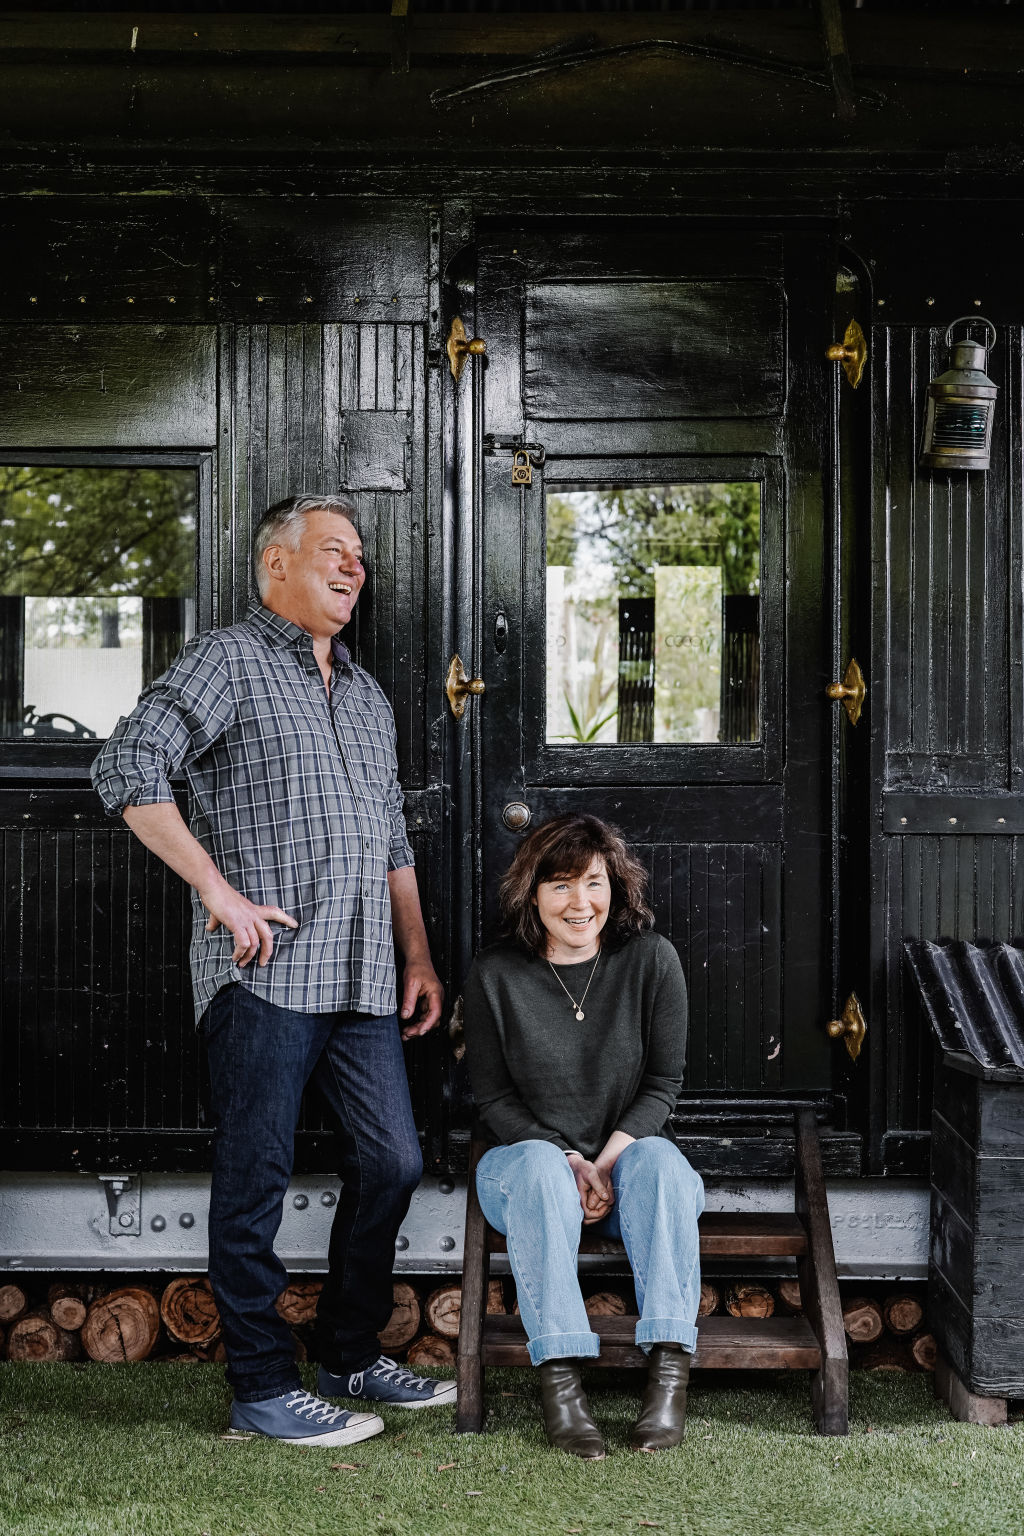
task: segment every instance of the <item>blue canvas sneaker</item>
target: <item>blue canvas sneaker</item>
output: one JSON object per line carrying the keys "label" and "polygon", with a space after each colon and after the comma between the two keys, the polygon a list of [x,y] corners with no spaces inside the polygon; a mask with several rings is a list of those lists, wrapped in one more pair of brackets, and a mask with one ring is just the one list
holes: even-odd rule
{"label": "blue canvas sneaker", "polygon": [[441,1381],[420,1377],[400,1366],[392,1358],[382,1355],[373,1365],[361,1372],[348,1375],[335,1375],[322,1365],[319,1370],[317,1388],[324,1396],[345,1397],[402,1408],[417,1409],[455,1403],[457,1394],[456,1382]]}
{"label": "blue canvas sneaker", "polygon": [[261,1434],[290,1444],[331,1447],[353,1444],[381,1433],[385,1427],[382,1419],[375,1413],[346,1412],[299,1387],[267,1400],[248,1403],[235,1401],[231,1407],[230,1428],[234,1431]]}

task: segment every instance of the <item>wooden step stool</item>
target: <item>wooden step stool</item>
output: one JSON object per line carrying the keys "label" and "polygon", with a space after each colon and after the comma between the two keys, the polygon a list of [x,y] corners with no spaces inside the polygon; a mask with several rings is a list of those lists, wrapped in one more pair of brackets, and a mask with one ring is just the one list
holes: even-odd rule
{"label": "wooden step stool", "polygon": [[[764,1319],[713,1317],[699,1319],[695,1369],[802,1369],[811,1372],[811,1407],[818,1433],[836,1435],[848,1433],[848,1360],[817,1129],[813,1110],[800,1110],[796,1117],[795,1213],[706,1212],[699,1222],[702,1259],[793,1256],[797,1261],[804,1315]],[[506,1251],[505,1238],[486,1223],[476,1194],[475,1167],[486,1146],[474,1138],[471,1149],[465,1236],[461,1318],[458,1349],[457,1432],[480,1432],[484,1416],[484,1367],[530,1365],[524,1329],[518,1317],[487,1315],[485,1307],[491,1253]],[[588,1367],[638,1367],[647,1359],[634,1341],[637,1317],[615,1316],[590,1319],[601,1340],[601,1356],[586,1362]],[[623,1245],[590,1236],[584,1228],[580,1251],[625,1254]]]}

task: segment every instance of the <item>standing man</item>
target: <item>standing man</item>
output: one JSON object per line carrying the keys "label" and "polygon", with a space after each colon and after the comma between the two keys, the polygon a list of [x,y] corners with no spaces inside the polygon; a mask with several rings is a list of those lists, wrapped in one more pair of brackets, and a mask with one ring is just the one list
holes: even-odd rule
{"label": "standing man", "polygon": [[[256,530],[253,560],[261,602],[241,623],[193,639],[117,728],[93,765],[93,782],[110,815],[122,815],[136,836],[193,887],[192,971],[197,1015],[206,1031],[216,1132],[209,1224],[210,1280],[221,1312],[233,1399],[231,1427],[305,1445],[345,1445],[378,1433],[385,1427],[378,1414],[334,1407],[324,1396],[416,1408],[454,1401],[455,1385],[418,1378],[380,1353],[377,1335],[391,1313],[394,1242],[423,1169],[400,1042],[437,1024],[444,994],[430,960],[398,785],[394,716],[378,684],[352,661],[337,633],[349,622],[365,579],[361,543],[347,497],[302,495],[272,506]],[[318,1306],[319,1397],[302,1390],[291,1334],[273,1305],[287,1278],[273,1246],[292,1169],[294,1135],[303,1089],[310,1080],[321,1090],[337,1127],[342,1187],[330,1239],[328,1276]],[[190,788],[191,830],[174,804],[170,777],[183,769]],[[404,959],[400,1034],[396,1008],[393,933]]]}

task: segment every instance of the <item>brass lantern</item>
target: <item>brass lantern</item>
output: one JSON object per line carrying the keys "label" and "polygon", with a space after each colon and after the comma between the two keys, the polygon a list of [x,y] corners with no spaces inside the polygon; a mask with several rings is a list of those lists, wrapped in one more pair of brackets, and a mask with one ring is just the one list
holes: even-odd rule
{"label": "brass lantern", "polygon": [[987,354],[996,343],[997,333],[992,322],[980,316],[963,316],[951,323],[945,334],[945,345],[949,350],[952,330],[963,321],[985,325],[992,336],[988,345],[965,339],[952,346],[949,370],[930,382],[920,458],[921,468],[983,470],[989,469],[994,407],[999,388],[986,375]]}

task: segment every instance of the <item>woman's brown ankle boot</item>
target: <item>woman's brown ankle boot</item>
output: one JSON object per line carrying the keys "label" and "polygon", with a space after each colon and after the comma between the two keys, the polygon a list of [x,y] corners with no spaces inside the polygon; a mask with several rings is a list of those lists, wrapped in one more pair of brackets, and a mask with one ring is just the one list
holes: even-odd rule
{"label": "woman's brown ankle boot", "polygon": [[655,1344],[650,1352],[647,1382],[639,1416],[631,1432],[630,1445],[633,1450],[652,1452],[678,1445],[684,1436],[687,1390],[691,1356],[676,1345]]}
{"label": "woman's brown ankle boot", "polygon": [[539,1368],[543,1414],[548,1441],[552,1446],[584,1459],[604,1459],[605,1447],[601,1434],[591,1417],[588,1402],[582,1386],[578,1365],[570,1359],[554,1359],[542,1363]]}

